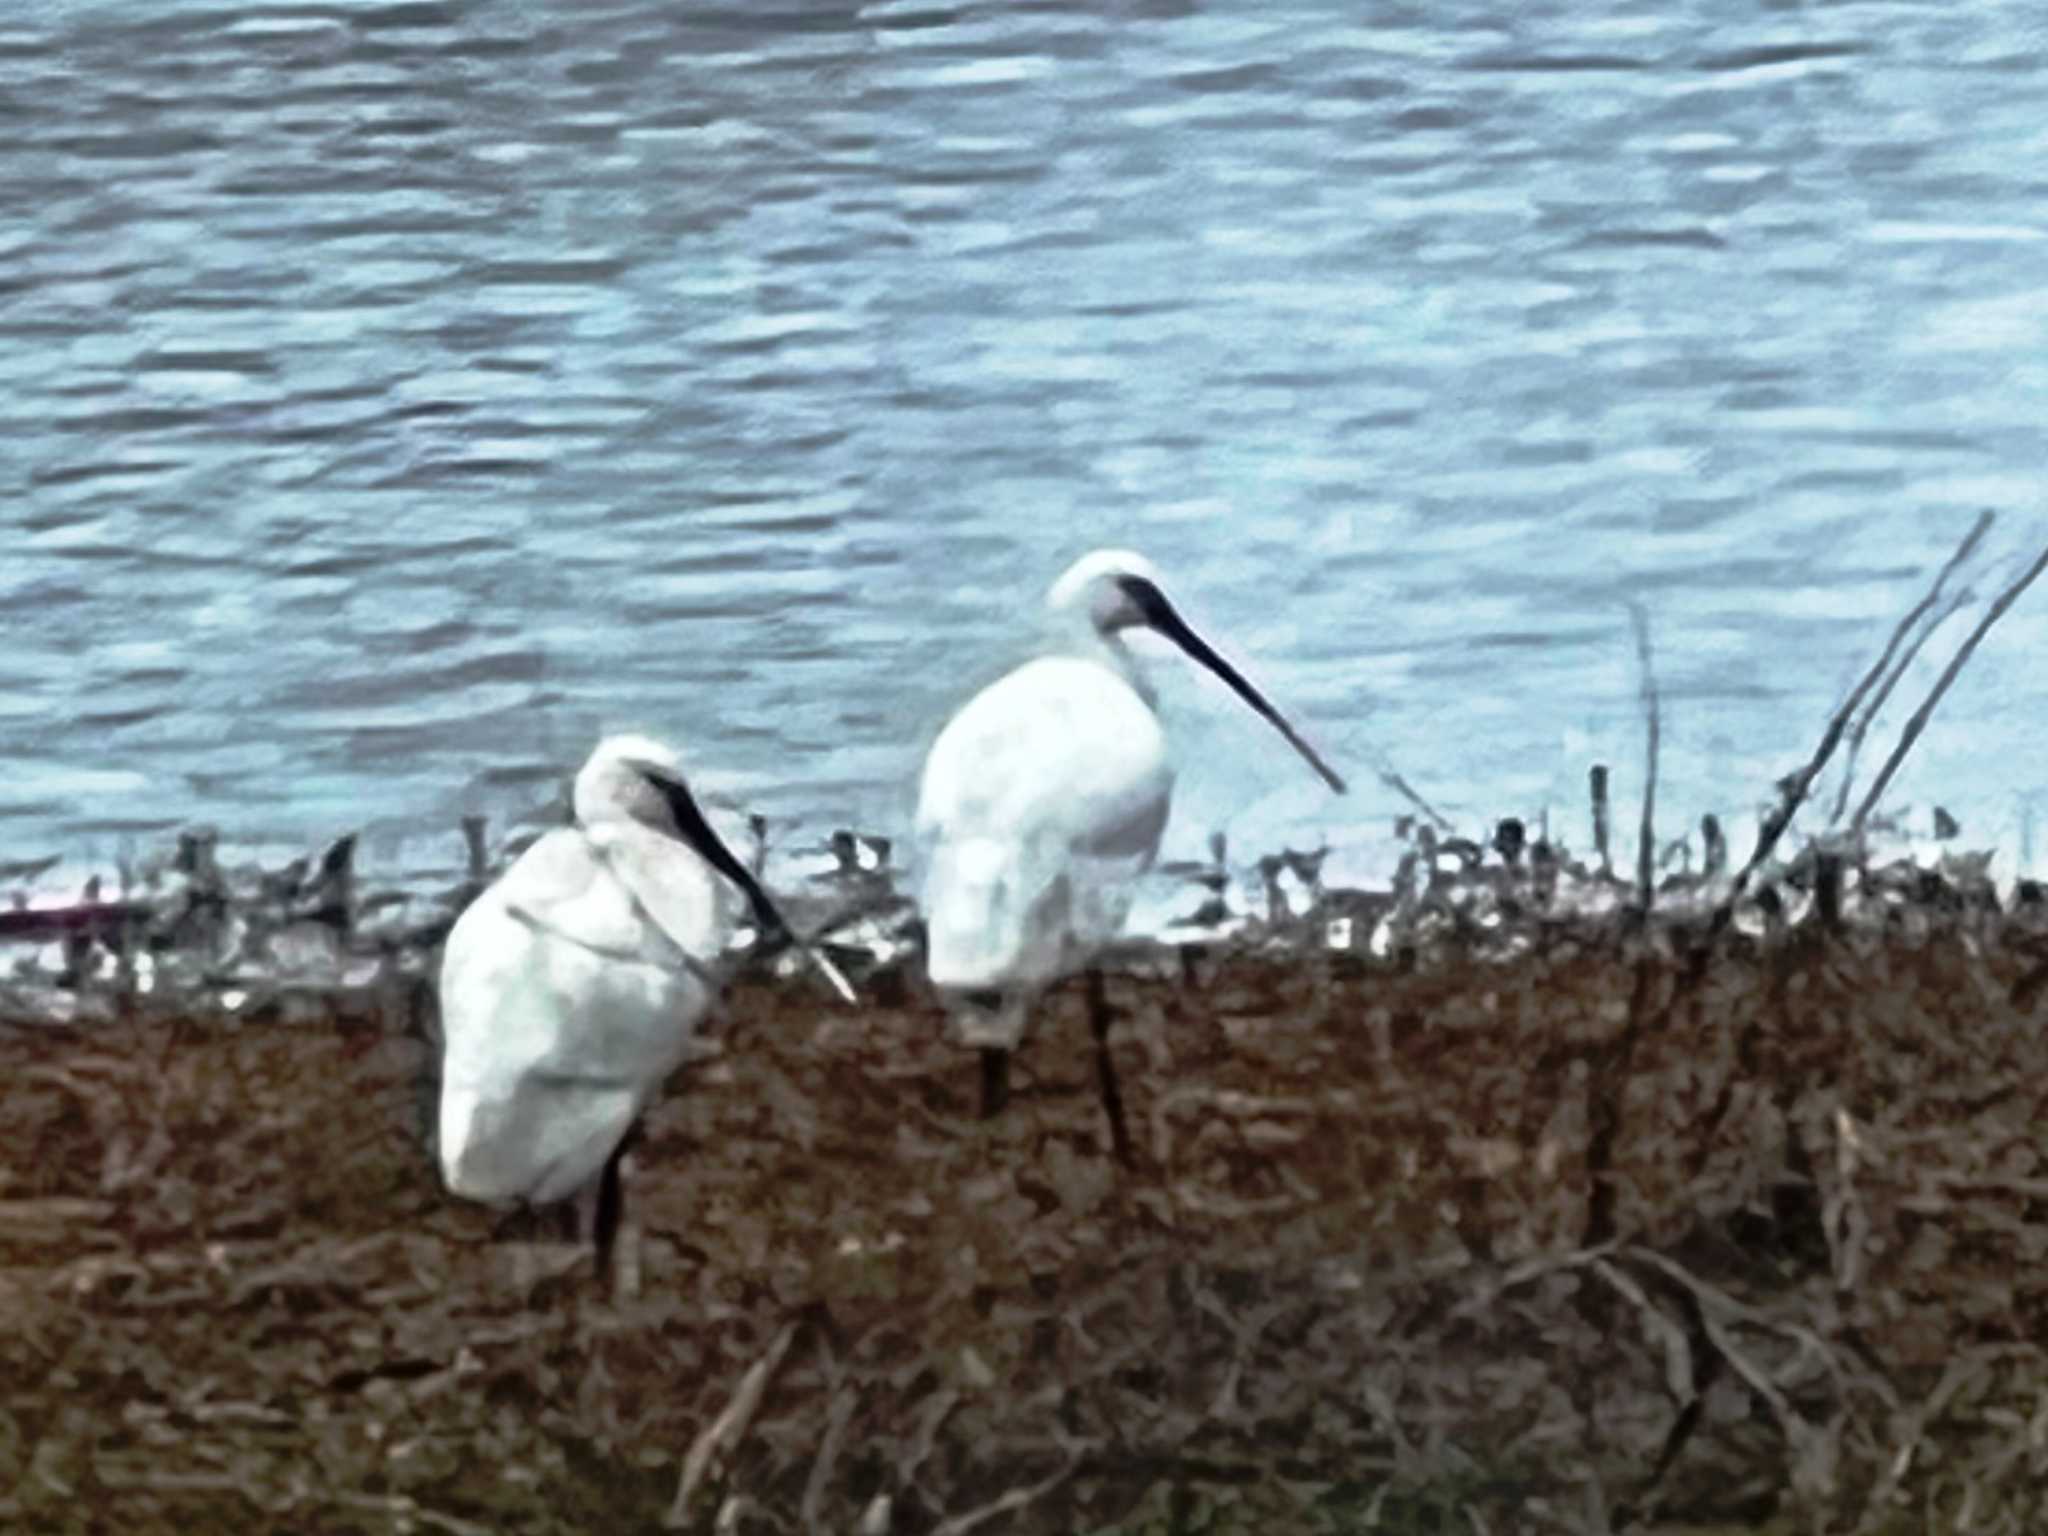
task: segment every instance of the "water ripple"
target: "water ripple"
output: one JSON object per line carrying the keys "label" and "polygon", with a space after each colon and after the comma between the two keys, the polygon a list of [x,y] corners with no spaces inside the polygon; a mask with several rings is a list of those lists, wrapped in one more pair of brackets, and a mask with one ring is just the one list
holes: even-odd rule
{"label": "water ripple", "polygon": [[[1230,10],[1184,0],[597,5],[564,14],[442,3],[310,6],[176,0],[149,13],[54,7],[0,24],[0,364],[11,515],[0,537],[0,711],[14,739],[0,810],[84,839],[201,818],[294,838],[363,815],[529,811],[601,728],[675,729],[776,816],[893,826],[928,729],[965,688],[1017,656],[1044,576],[1089,542],[1135,542],[1321,740],[1386,755],[1445,803],[1496,812],[1492,785],[1578,804],[1588,753],[1632,761],[1635,718],[1624,600],[1649,601],[1668,675],[1671,796],[1746,812],[1731,754],[1806,742],[1840,678],[1982,504],[2038,515],[2048,259],[2035,165],[2048,112],[2040,37],[2006,10],[1873,6],[1736,20],[1698,0],[1643,14],[1414,9],[1369,19],[1316,0]],[[1169,668],[1161,686],[1188,763],[1171,838],[1229,824],[1233,847],[1385,817],[1377,799],[1314,806],[1200,684]],[[1958,774],[1993,809],[2018,792],[1983,765],[2022,761],[2044,683],[1992,646],[1949,706],[1964,750],[1929,740],[1915,795]],[[149,788],[94,777],[111,749]]]}

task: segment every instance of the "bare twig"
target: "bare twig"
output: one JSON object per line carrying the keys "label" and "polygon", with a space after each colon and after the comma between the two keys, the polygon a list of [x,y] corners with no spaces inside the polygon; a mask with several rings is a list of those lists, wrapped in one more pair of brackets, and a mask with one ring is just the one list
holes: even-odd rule
{"label": "bare twig", "polygon": [[1450,821],[1438,812],[1387,762],[1382,758],[1374,764],[1375,775],[1384,786],[1393,790],[1401,795],[1440,830],[1448,832],[1453,829]]}
{"label": "bare twig", "polygon": [[1843,774],[1829,818],[1830,827],[1839,821],[1846,807],[1853,785],[1856,764],[1864,738],[1896,687],[1917,658],[1926,641],[1951,617],[1972,601],[1974,594],[1967,589],[1948,598],[1937,614],[1926,620],[1911,642],[1897,659],[1879,687],[1866,702],[1849,735]]}
{"label": "bare twig", "polygon": [[1589,793],[1591,805],[1593,843],[1603,877],[1611,872],[1609,821],[1609,770],[1605,764],[1593,764],[1589,771]]}
{"label": "bare twig", "polygon": [[919,1413],[918,1422],[909,1444],[897,1461],[896,1472],[904,1487],[913,1486],[918,1472],[933,1452],[939,1429],[961,1401],[961,1393],[955,1388],[942,1388],[925,1402]]}
{"label": "bare twig", "polygon": [[1467,1298],[1452,1308],[1449,1315],[1454,1318],[1465,1319],[1485,1316],[1492,1310],[1500,1297],[1511,1291],[1557,1274],[1582,1269],[1611,1256],[1617,1251],[1613,1244],[1600,1247],[1541,1253],[1507,1268],[1489,1285],[1483,1282],[1476,1284]]}
{"label": "bare twig", "polygon": [[[1588,1077],[1586,1172],[1589,1194],[1583,1243],[1592,1248],[1616,1236],[1615,1209],[1618,1192],[1613,1177],[1613,1153],[1620,1129],[1623,1097],[1638,1043],[1652,1022],[1651,1000],[1656,986],[1654,953],[1646,944],[1636,956],[1626,1021],[1619,1035],[1594,1054]],[[1639,604],[1629,604],[1642,668],[1642,693],[1647,725],[1647,763],[1638,863],[1637,912],[1646,920],[1652,903],[1654,872],[1654,803],[1660,730],[1658,704],[1646,614]],[[1605,844],[1605,768],[1594,768],[1596,835],[1600,838],[1603,870],[1608,866]]]}
{"label": "bare twig", "polygon": [[1798,1344],[1803,1351],[1819,1359],[1831,1376],[1839,1380],[1841,1373],[1837,1360],[1811,1328],[1773,1318],[1696,1275],[1675,1260],[1642,1245],[1629,1245],[1618,1251],[1628,1260],[1657,1270],[1694,1295],[1712,1323],[1717,1315],[1780,1335]]}
{"label": "bare twig", "polygon": [[1861,1279],[1870,1220],[1856,1186],[1856,1172],[1868,1156],[1852,1115],[1837,1104],[1831,1116],[1836,1150],[1834,1188],[1825,1195],[1822,1214],[1822,1229],[1830,1249],[1837,1289],[1845,1294],[1854,1290]]}
{"label": "bare twig", "polygon": [[[1967,600],[1967,593],[1958,596],[1920,630],[1893,667],[1893,658],[1910,631],[1933,609],[1950,577],[1966,561],[1996,519],[1993,510],[1983,511],[1965,538],[1938,573],[1927,593],[1899,622],[1872,672],[1879,673],[1892,666],[1858,718],[1850,735],[1842,782],[1828,823],[1838,822],[1845,808],[1854,775],[1855,762],[1868,729],[1928,637]],[[1859,692],[1869,687],[1867,678]]]}
{"label": "bare twig", "polygon": [[1617,1234],[1615,1213],[1618,1191],[1613,1173],[1613,1155],[1619,1132],[1627,1077],[1639,1041],[1654,1024],[1660,1024],[1676,1004],[1676,991],[1653,1019],[1651,1005],[1656,966],[1653,951],[1646,943],[1637,954],[1624,1026],[1614,1040],[1594,1054],[1587,1080],[1587,1115],[1589,1124],[1585,1160],[1589,1207],[1581,1246],[1594,1249],[1613,1240]]}
{"label": "bare twig", "polygon": [[688,1451],[674,1501],[663,1522],[666,1529],[678,1529],[690,1523],[690,1505],[715,1463],[724,1461],[745,1434],[761,1402],[769,1382],[795,1337],[797,1325],[793,1323],[784,1326],[763,1357],[747,1370],[724,1411],[701,1432]]}
{"label": "bare twig", "polygon": [[1595,1258],[1588,1264],[1592,1273],[1631,1304],[1637,1311],[1647,1341],[1653,1344],[1662,1356],[1666,1389],[1674,1401],[1684,1406],[1695,1397],[1695,1370],[1684,1328],[1663,1312],[1636,1281],[1607,1259]]}
{"label": "bare twig", "polygon": [[857,1403],[857,1394],[849,1387],[843,1387],[834,1392],[827,1411],[827,1423],[803,1493],[801,1511],[806,1530],[816,1536],[828,1529],[822,1515],[825,1491]]}
{"label": "bare twig", "polygon": [[1718,879],[1726,870],[1727,843],[1718,818],[1710,812],[1702,815],[1700,827],[1703,845],[1702,860],[1702,879],[1710,881]]}
{"label": "bare twig", "polygon": [[[1685,984],[1696,984],[1703,974],[1715,941],[1728,927],[1753,875],[1769,858],[1815,782],[1836,750],[1860,703],[1879,680],[1894,648],[1890,646],[1859,682],[1830,721],[1808,763],[1781,782],[1781,801],[1760,825],[1755,849],[1736,874],[1730,887],[1711,915],[1704,942],[1697,947]],[[1916,612],[1924,610],[1951,570],[1965,558],[1988,526],[1992,513],[1981,517],[1941,573]],[[1893,639],[1901,637],[1914,616],[1910,615]]]}
{"label": "bare twig", "polygon": [[1793,1406],[1769,1373],[1741,1349],[1726,1325],[1726,1319],[1744,1320],[1785,1334],[1814,1349],[1833,1374],[1836,1362],[1808,1331],[1765,1319],[1715,1287],[1703,1281],[1672,1260],[1640,1247],[1627,1250],[1629,1258],[1657,1269],[1690,1293],[1699,1306],[1698,1323],[1715,1353],[1732,1368],[1752,1394],[1764,1404],[1802,1468],[1815,1466],[1823,1449],[1815,1429]]}
{"label": "bare twig", "polygon": [[1923,1453],[1926,1428],[1943,1414],[1948,1404],[1961,1388],[1984,1376],[1992,1362],[1984,1351],[1973,1351],[1947,1361],[1940,1378],[1923,1403],[1909,1412],[1896,1416],[1900,1424],[1899,1442],[1867,1500],[1859,1530],[1870,1529],[1875,1521],[1892,1512],[1894,1496],[1917,1456]]}
{"label": "bare twig", "polygon": [[426,1524],[447,1532],[452,1536],[486,1536],[490,1528],[421,1505],[407,1495],[362,1494],[344,1492],[334,1495],[335,1501],[344,1507],[392,1516],[402,1529],[406,1523]]}
{"label": "bare twig", "polygon": [[1038,1483],[1021,1488],[1010,1489],[994,1501],[948,1520],[937,1528],[934,1536],[963,1536],[992,1519],[1027,1508],[1055,1490],[1073,1476],[1081,1464],[1080,1457],[1075,1454],[1063,1468]]}
{"label": "bare twig", "polygon": [[2048,546],[2044,548],[2026,570],[1994,600],[1973,632],[1966,638],[1925,699],[1903,729],[1899,741],[1855,813],[1851,824],[1853,832],[1859,832],[1943,697],[1988,631],[2048,566]]}
{"label": "bare twig", "polygon": [[1936,1171],[1926,1176],[1939,1187],[1957,1191],[2010,1195],[2029,1200],[2048,1200],[2048,1179],[2035,1179],[2015,1177],[2003,1177]]}
{"label": "bare twig", "polygon": [[1647,613],[1639,602],[1630,602],[1629,607],[1641,669],[1641,696],[1646,722],[1646,763],[1638,859],[1638,906],[1646,915],[1652,905],[1654,870],[1654,812],[1660,741],[1659,695],[1655,677]]}

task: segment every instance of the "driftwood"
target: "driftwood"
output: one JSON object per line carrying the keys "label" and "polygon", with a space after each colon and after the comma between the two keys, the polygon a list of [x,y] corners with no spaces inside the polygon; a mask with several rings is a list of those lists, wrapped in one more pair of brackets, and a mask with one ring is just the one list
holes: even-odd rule
{"label": "driftwood", "polygon": [[119,937],[156,919],[157,909],[149,903],[133,901],[83,902],[68,906],[0,910],[0,940],[39,942],[78,936],[106,939]]}

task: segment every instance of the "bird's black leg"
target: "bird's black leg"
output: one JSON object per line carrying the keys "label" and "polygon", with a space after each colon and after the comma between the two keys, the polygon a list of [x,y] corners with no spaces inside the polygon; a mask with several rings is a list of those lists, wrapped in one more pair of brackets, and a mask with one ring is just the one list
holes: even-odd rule
{"label": "bird's black leg", "polygon": [[1006,1048],[990,1047],[981,1049],[982,1118],[991,1118],[1001,1111],[1008,1099],[1008,1071],[1010,1051]]}
{"label": "bird's black leg", "polygon": [[621,1222],[623,1202],[620,1166],[631,1138],[631,1133],[613,1150],[595,1178],[580,1188],[561,1208],[560,1222],[563,1239],[573,1244],[591,1244],[600,1281],[609,1277],[612,1251]]}
{"label": "bird's black leg", "polygon": [[1113,1149],[1119,1162],[1128,1168],[1133,1160],[1126,1126],[1120,1091],[1108,1042],[1108,1033],[1111,1016],[1107,1001],[1104,978],[1100,969],[1091,967],[1087,973],[1088,1007],[1091,1027],[1096,1043],[1098,1073],[1102,1099],[1109,1121]]}
{"label": "bird's black leg", "polygon": [[592,1237],[596,1259],[597,1273],[601,1278],[609,1276],[613,1245],[616,1239],[622,1215],[623,1201],[620,1167],[625,1151],[625,1139],[614,1149],[600,1173],[594,1216]]}

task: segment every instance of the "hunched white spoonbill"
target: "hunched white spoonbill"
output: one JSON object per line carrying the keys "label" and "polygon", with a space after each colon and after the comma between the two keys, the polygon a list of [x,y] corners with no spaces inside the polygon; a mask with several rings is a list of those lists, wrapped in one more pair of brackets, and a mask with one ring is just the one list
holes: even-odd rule
{"label": "hunched white spoonbill", "polygon": [[926,861],[922,900],[927,930],[927,970],[962,1042],[981,1051],[983,1116],[995,1115],[1007,1099],[1008,1059],[1027,1031],[1032,1003],[1053,981],[1085,967],[1099,1084],[1116,1156],[1128,1165],[1130,1150],[1107,1034],[1110,1017],[1095,953],[1121,930],[1137,880],[1156,855],[1168,815],[1174,774],[1149,683],[1122,637],[1125,630],[1149,627],[1211,671],[1278,730],[1337,793],[1345,782],[1246,679],[1189,627],[1166,597],[1152,564],[1130,551],[1098,550],[1079,559],[1053,584],[1046,599],[1057,649],[1019,666],[975,695],[942,729],[925,761],[916,822]]}
{"label": "hunched white spoonbill", "polygon": [[[443,1049],[438,1152],[444,1179],[452,1193],[482,1202],[568,1203],[573,1240],[593,1242],[602,1272],[620,1216],[618,1162],[623,1142],[648,1099],[689,1053],[694,1032],[716,1001],[722,982],[720,961],[736,923],[722,879],[744,895],[764,943],[790,934],[773,901],[709,826],[686,787],[675,752],[643,735],[603,739],[575,779],[572,798],[575,825],[546,833],[464,911],[448,936],[439,978]],[[848,1002],[853,994],[827,959],[809,953]]]}

